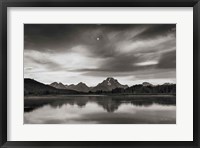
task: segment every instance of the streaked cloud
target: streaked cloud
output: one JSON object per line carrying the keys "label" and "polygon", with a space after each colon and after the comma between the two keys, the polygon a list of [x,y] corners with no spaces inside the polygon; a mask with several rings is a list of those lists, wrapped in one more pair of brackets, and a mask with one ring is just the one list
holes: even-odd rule
{"label": "streaked cloud", "polygon": [[104,24],[100,25],[92,24],[25,24],[24,29],[24,67],[25,77],[31,77],[46,83],[50,83],[54,81],[59,81],[65,83],[75,83],[79,81],[85,82],[89,85],[93,85],[106,77],[115,77],[121,80],[122,82],[130,85],[141,80],[149,81],[150,80],[154,82],[172,81],[176,80],[176,24]]}

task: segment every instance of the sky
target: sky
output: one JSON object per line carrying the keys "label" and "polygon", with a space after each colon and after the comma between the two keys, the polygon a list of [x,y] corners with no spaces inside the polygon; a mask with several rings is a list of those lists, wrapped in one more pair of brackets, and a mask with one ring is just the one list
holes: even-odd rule
{"label": "sky", "polygon": [[126,84],[130,86],[147,82],[154,84],[162,84],[167,82],[172,83],[176,83],[176,24],[24,24],[24,78],[31,78],[43,83],[48,84],[55,82],[61,82],[68,85],[83,82],[90,86],[94,86],[101,82],[108,77],[112,77],[118,80],[122,84]]}

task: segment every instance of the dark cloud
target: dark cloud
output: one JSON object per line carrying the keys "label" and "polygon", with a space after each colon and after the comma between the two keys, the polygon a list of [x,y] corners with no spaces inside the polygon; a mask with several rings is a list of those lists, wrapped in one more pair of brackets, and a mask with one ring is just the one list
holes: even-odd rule
{"label": "dark cloud", "polygon": [[26,50],[30,49],[33,50],[37,50],[42,51],[51,50],[55,51],[64,50],[68,50],[70,47],[81,44],[88,45],[94,45],[97,37],[99,37],[104,40],[106,39],[106,36],[108,32],[116,31],[120,31],[127,30],[132,28],[136,28],[139,26],[137,25],[107,25],[85,24],[66,24],[25,24],[24,27],[24,35],[25,39],[24,46]]}
{"label": "dark cloud", "polygon": [[[175,77],[174,74],[168,75],[163,73],[163,69],[167,69],[175,73],[176,65],[176,24],[24,24],[24,49],[26,53],[25,57],[28,59],[26,65],[28,68],[30,63],[35,63],[44,67],[49,71],[58,70],[62,70],[68,72],[74,72],[86,76],[100,77],[105,76],[122,76],[138,75],[138,77],[164,78]],[[70,62],[65,63],[65,60],[61,59],[59,60],[63,62],[55,62],[53,54],[67,55],[71,53],[77,53],[79,56],[75,57],[68,57]],[[88,65],[80,66],[82,62],[77,59],[80,55],[85,56],[89,64],[95,63],[96,59],[100,59],[100,62],[98,63],[92,68]],[[39,56],[34,56],[30,55],[33,51],[45,54],[51,53],[51,57],[48,58]],[[72,70],[65,67],[74,64],[73,59],[77,60]],[[146,75],[144,72],[150,70],[151,74]],[[163,74],[155,74],[161,72]],[[79,65],[76,66],[77,61]]]}
{"label": "dark cloud", "polygon": [[134,37],[133,40],[141,40],[141,39],[143,40],[152,39],[152,37],[154,38],[158,38],[164,36],[168,36],[166,35],[173,34],[175,37],[176,25],[174,24],[162,24],[160,25],[151,25],[148,29],[144,31],[140,34]]}
{"label": "dark cloud", "polygon": [[174,51],[176,50],[165,53],[162,55],[158,65],[157,64],[158,68],[174,68],[175,70],[176,66],[176,51]]}
{"label": "dark cloud", "polygon": [[47,51],[52,51],[52,50],[56,52],[60,50],[67,50],[67,48],[72,46],[75,41],[76,43],[76,38],[75,33],[78,37],[80,39],[79,33],[79,29],[78,26],[68,25],[58,25],[50,24],[46,25],[40,24],[34,25],[36,24],[25,24],[24,27],[24,35],[25,37],[24,48],[28,50],[30,49],[32,50],[36,50],[44,52]]}
{"label": "dark cloud", "polygon": [[47,49],[58,50],[67,50],[67,48],[73,45],[81,44],[85,44],[89,45],[93,44],[97,37],[107,38],[105,36],[111,32],[121,31],[120,32],[122,33],[118,35],[123,35],[124,31],[127,31],[137,29],[145,28],[147,29],[140,34],[133,38],[135,39],[139,39],[139,38],[143,40],[147,38],[149,38],[156,37],[161,35],[165,35],[173,30],[174,32],[175,25],[166,25],[168,24],[162,25],[154,25],[150,24],[144,25],[140,24],[136,25],[132,24],[109,24],[103,25],[89,24],[25,24],[24,27],[24,34],[25,40],[24,45],[25,49],[28,49],[39,50],[43,51]]}

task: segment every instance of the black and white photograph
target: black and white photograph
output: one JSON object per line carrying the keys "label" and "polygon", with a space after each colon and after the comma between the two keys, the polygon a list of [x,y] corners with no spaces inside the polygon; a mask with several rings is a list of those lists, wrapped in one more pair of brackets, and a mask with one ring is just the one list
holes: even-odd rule
{"label": "black and white photograph", "polygon": [[176,24],[24,24],[24,54],[23,58],[24,70],[24,124],[176,124]]}

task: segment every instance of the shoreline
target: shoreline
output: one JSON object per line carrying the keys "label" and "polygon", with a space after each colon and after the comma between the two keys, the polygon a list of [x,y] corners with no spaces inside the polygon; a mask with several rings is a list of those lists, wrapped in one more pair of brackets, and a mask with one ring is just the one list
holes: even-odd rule
{"label": "shoreline", "polygon": [[58,95],[52,94],[54,95],[30,95],[24,96],[24,99],[35,99],[33,98],[38,99],[46,98],[49,97],[47,98],[63,97],[98,97],[111,96],[115,97],[122,96],[136,96],[134,97],[140,96],[149,97],[147,96],[152,97],[176,97],[176,94],[67,94],[65,95],[61,94],[63,95],[59,94]]}

